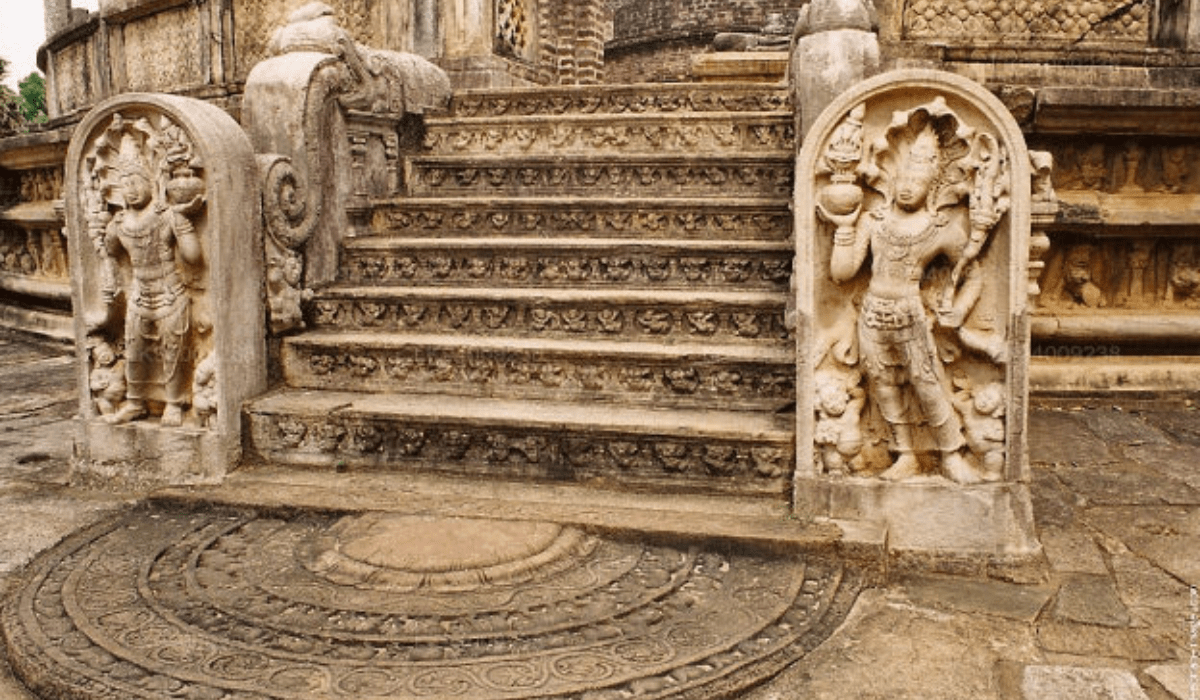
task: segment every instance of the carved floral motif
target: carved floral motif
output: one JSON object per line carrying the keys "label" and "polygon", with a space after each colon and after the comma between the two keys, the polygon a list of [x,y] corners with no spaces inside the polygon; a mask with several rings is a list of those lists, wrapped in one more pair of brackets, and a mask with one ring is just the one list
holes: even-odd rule
{"label": "carved floral motif", "polygon": [[674,212],[662,209],[604,210],[572,208],[566,204],[552,212],[464,210],[449,214],[443,209],[426,209],[422,208],[384,209],[377,215],[376,224],[383,232],[398,235],[428,235],[432,234],[461,235],[469,232],[492,235],[516,235],[543,232],[549,227],[562,232],[589,232],[610,237],[640,237],[723,238],[760,237],[778,240],[786,239],[791,229],[791,218],[785,213],[766,210],[751,212],[708,212],[702,211]]}
{"label": "carved floral motif", "polygon": [[708,191],[721,196],[779,196],[791,193],[792,167],[790,163],[768,162],[736,163],[728,160],[703,166],[650,164],[641,165],[619,162],[596,165],[565,165],[545,163],[495,166],[484,169],[452,163],[418,159],[415,163],[414,182],[419,189],[438,195],[481,190],[487,191],[536,188],[552,189],[557,192],[571,191],[592,192],[599,187],[608,193],[647,196],[670,193],[682,188],[698,193]]}
{"label": "carved floral motif", "polygon": [[538,393],[541,387],[557,388],[561,397],[574,393],[617,395],[634,400],[680,402],[715,400],[723,406],[750,405],[778,406],[794,399],[794,374],[789,367],[774,366],[769,363],[727,363],[678,367],[645,362],[591,357],[583,361],[572,358],[517,357],[506,351],[459,353],[445,350],[444,355],[427,349],[391,350],[366,349],[351,351],[292,344],[289,356],[297,380],[345,390],[356,387],[402,392],[444,390],[447,386],[513,394]]}
{"label": "carved floral motif", "polygon": [[722,441],[705,438],[663,438],[626,435],[607,437],[561,431],[543,433],[516,428],[462,427],[427,427],[402,421],[341,416],[306,417],[253,414],[251,420],[256,442],[265,453],[288,459],[303,454],[358,467],[420,463],[423,467],[464,474],[536,473],[544,476],[620,474],[652,480],[670,477],[673,483],[753,493],[777,493],[784,487],[792,464],[792,452],[788,444]]}
{"label": "carved floral motif", "polygon": [[541,306],[525,302],[378,301],[365,302],[333,298],[319,298],[313,302],[312,323],[319,328],[394,330],[419,330],[427,332],[503,332],[576,337],[615,337],[644,335],[694,337],[738,340],[784,340],[789,337],[783,318],[783,309],[740,308],[712,310],[704,305],[680,308],[652,308],[614,304],[598,307]]}
{"label": "carved floral motif", "polygon": [[1128,41],[1144,45],[1148,38],[1148,6],[1144,3],[1123,3],[1116,0],[1079,0],[1051,5],[1039,0],[1013,0],[1007,3],[1000,0],[917,0],[906,5],[904,13],[904,31],[907,38],[936,38],[964,41],[974,38],[990,40],[1010,38],[1017,42],[1031,39],[1075,41]]}
{"label": "carved floral motif", "polygon": [[507,253],[500,259],[456,254],[452,257],[439,253],[414,252],[398,255],[369,250],[348,249],[342,259],[343,279],[354,284],[458,284],[483,281],[498,283],[534,283],[546,286],[574,286],[584,282],[594,285],[643,285],[668,287],[729,286],[740,289],[753,288],[780,289],[788,287],[791,271],[791,261],[786,252],[773,255],[704,256],[677,254],[612,256],[606,253],[575,257],[567,253]]}
{"label": "carved floral motif", "polygon": [[335,515],[288,518],[225,511],[181,512],[160,509],[121,517],[58,546],[4,612],[3,624],[20,671],[38,695],[53,696],[125,697],[240,698],[311,694],[314,682],[330,700],[388,697],[454,696],[488,700],[538,693],[547,697],[659,698],[685,684],[695,700],[729,696],[770,676],[782,664],[799,658],[842,624],[864,582],[861,572],[811,556],[778,560],[755,555],[621,542],[565,528],[539,560],[518,559],[493,576],[469,576],[474,570],[441,576],[457,586],[411,586],[419,571],[361,561],[327,543],[342,526]]}
{"label": "carved floral motif", "polygon": [[458,96],[452,101],[452,109],[455,116],[472,117],[494,117],[512,115],[555,114],[633,114],[705,112],[763,112],[790,109],[790,99],[785,91],[770,92],[759,89],[714,91],[705,89],[677,88],[670,86],[657,86],[650,92],[599,89],[551,91],[525,96],[474,94]]}
{"label": "carved floral motif", "polygon": [[776,119],[731,124],[703,123],[694,124],[662,123],[650,125],[589,125],[517,126],[505,125],[465,127],[461,124],[432,125],[425,138],[424,148],[441,153],[499,153],[514,154],[559,152],[570,150],[590,152],[598,150],[618,150],[641,154],[650,149],[684,149],[705,152],[735,149],[739,152],[777,152],[794,148],[794,127],[787,121]]}

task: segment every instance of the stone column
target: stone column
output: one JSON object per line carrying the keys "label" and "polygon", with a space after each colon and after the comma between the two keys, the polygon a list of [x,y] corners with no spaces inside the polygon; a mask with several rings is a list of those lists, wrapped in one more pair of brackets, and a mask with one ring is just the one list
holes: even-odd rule
{"label": "stone column", "polygon": [[795,103],[801,107],[797,142],[801,142],[816,118],[834,98],[857,83],[878,72],[880,64],[876,12],[870,0],[814,0],[802,9],[795,28],[795,43],[790,65]]}
{"label": "stone column", "polygon": [[69,25],[71,12],[71,0],[43,0],[44,12],[45,36],[48,38],[52,37]]}

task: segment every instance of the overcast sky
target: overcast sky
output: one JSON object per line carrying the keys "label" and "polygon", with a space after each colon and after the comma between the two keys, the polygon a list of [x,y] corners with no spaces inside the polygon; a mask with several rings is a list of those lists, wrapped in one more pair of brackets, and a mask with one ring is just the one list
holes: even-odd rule
{"label": "overcast sky", "polygon": [[[10,61],[9,73],[5,83],[15,90],[19,81],[37,69],[36,62],[37,49],[45,40],[43,24],[43,3],[39,0],[0,0],[0,56]],[[97,6],[97,0],[73,0],[73,6],[95,10]]]}

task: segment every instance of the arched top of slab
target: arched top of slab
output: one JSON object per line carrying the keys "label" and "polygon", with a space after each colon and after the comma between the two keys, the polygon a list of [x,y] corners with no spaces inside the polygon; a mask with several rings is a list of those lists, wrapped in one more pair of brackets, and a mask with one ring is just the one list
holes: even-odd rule
{"label": "arched top of slab", "polygon": [[[814,122],[801,149],[797,162],[797,173],[813,173],[833,132],[852,109],[861,104],[869,104],[888,113],[912,109],[940,97],[944,99],[948,108],[975,128],[986,126],[1008,150],[1013,171],[1013,215],[1024,217],[1013,222],[1027,221],[1029,206],[1028,192],[1030,172],[1027,146],[1021,129],[1002,102],[979,83],[959,75],[938,70],[909,68],[890,71],[865,80],[836,97]],[[796,183],[798,201],[810,179],[798,176]]]}

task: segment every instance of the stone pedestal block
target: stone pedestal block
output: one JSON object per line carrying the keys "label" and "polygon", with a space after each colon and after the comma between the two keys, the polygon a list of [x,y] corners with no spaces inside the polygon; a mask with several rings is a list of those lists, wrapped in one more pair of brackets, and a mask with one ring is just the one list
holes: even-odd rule
{"label": "stone pedestal block", "polygon": [[938,71],[900,70],[862,82],[836,98],[812,125],[799,157],[796,172],[797,443],[796,508],[803,516],[882,522],[892,549],[1010,557],[1036,553],[1028,488],[1026,433],[1029,326],[1027,307],[1029,242],[1032,206],[1030,157],[1019,128],[1002,104],[977,83]]}
{"label": "stone pedestal block", "polygon": [[82,421],[76,452],[76,469],[98,476],[147,483],[184,484],[219,480],[241,454],[241,403],[266,389],[266,369],[261,220],[257,165],[247,136],[224,111],[198,100],[174,96],[132,93],[104,102],[85,117],[73,136],[67,159],[66,198]]}

